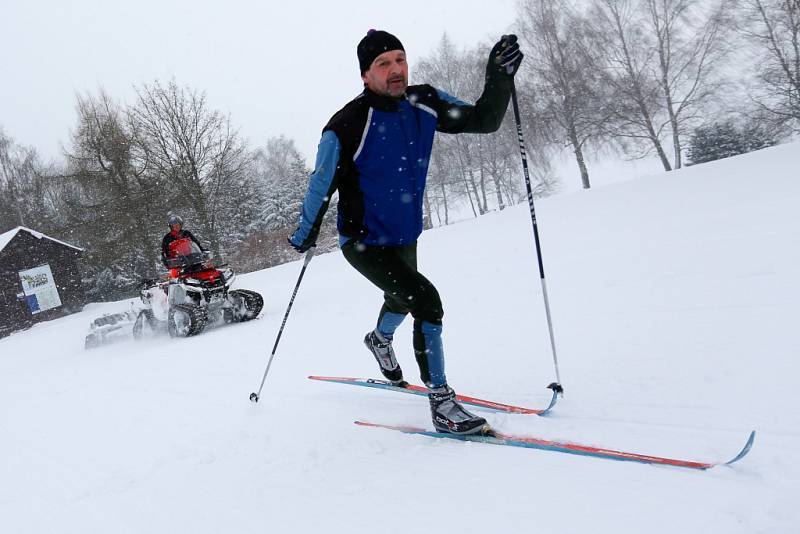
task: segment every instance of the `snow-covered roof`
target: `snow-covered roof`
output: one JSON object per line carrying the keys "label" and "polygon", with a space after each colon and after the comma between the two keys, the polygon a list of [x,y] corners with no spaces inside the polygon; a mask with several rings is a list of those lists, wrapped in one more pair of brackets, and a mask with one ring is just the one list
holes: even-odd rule
{"label": "snow-covered roof", "polygon": [[67,243],[51,237],[26,227],[19,226],[0,235],[0,251],[2,251],[11,240],[21,231],[25,231],[38,239],[44,238],[79,251],[84,251],[84,249]]}

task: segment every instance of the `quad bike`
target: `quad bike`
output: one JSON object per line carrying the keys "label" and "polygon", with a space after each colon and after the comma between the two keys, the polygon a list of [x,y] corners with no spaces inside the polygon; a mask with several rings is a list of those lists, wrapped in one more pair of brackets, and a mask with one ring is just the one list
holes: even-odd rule
{"label": "quad bike", "polygon": [[134,338],[142,338],[146,330],[157,331],[167,331],[171,337],[186,337],[200,334],[206,326],[247,321],[257,317],[263,306],[263,298],[258,292],[242,289],[230,289],[235,277],[234,271],[221,265],[216,265],[207,252],[201,250],[192,240],[185,238],[173,242],[171,246],[174,257],[166,261],[172,276],[167,280],[146,280],[140,292],[140,298],[144,306],[140,311],[133,325]]}

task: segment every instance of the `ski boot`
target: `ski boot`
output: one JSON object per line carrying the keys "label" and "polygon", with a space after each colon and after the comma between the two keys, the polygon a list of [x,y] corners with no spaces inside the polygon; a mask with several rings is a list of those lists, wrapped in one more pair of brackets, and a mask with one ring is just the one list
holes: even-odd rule
{"label": "ski boot", "polygon": [[395,386],[404,387],[408,385],[406,381],[404,381],[402,371],[396,359],[394,351],[391,344],[391,340],[385,338],[376,331],[371,331],[364,337],[364,343],[373,355],[378,363],[382,374],[387,379]]}
{"label": "ski boot", "polygon": [[429,397],[432,418],[435,429],[439,432],[457,434],[478,434],[487,435],[491,434],[491,429],[484,418],[472,414],[465,410],[461,404],[456,400],[456,395],[453,389],[445,385],[430,390]]}

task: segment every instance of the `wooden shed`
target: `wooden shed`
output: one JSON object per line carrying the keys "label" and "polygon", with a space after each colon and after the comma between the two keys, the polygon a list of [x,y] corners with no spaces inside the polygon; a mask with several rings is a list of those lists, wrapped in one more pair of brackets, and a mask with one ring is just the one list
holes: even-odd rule
{"label": "wooden shed", "polygon": [[18,227],[0,235],[0,337],[28,327],[35,323],[80,311],[86,303],[86,297],[81,281],[81,271],[78,264],[83,249],[24,227]]}

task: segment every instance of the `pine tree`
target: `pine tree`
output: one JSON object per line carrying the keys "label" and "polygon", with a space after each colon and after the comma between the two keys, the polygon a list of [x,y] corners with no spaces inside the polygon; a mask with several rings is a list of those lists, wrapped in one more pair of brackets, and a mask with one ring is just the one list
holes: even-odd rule
{"label": "pine tree", "polygon": [[295,147],[293,140],[281,136],[268,140],[265,148],[258,151],[255,158],[259,185],[264,191],[264,201],[250,226],[250,230],[263,231],[288,230],[297,225],[310,170],[306,167],[305,160]]}
{"label": "pine tree", "polygon": [[691,164],[703,163],[742,154],[777,144],[777,138],[759,122],[755,120],[750,120],[739,126],[732,119],[696,128],[690,140],[688,150],[688,158]]}

